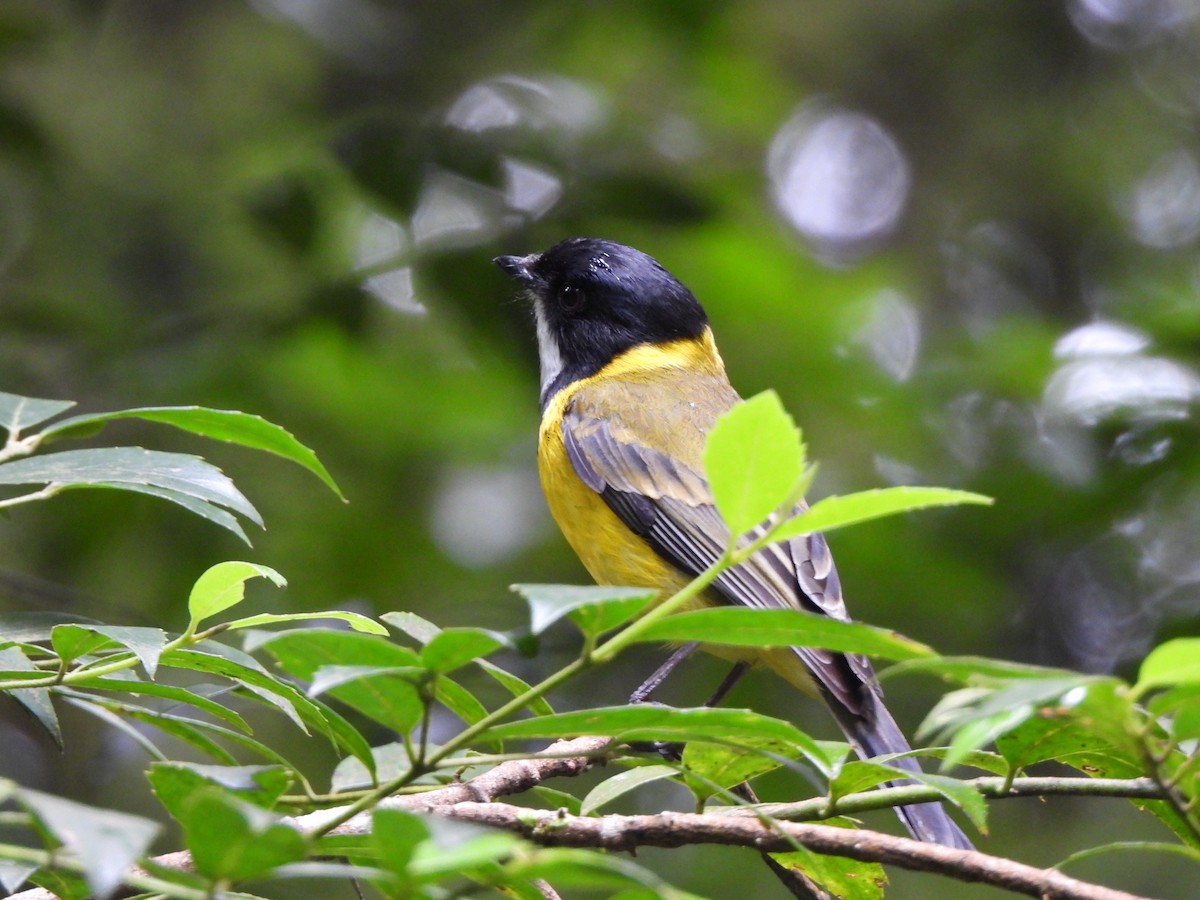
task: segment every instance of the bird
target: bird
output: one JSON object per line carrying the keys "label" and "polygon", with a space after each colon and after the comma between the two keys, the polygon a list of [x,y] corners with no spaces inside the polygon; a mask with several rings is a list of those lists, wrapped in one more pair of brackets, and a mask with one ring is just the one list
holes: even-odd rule
{"label": "bird", "polygon": [[[553,518],[589,573],[599,584],[651,587],[668,597],[717,560],[729,542],[730,533],[715,506],[702,461],[706,436],[720,417],[742,400],[729,381],[706,312],[691,291],[651,255],[611,240],[573,236],[538,254],[496,257],[494,261],[532,302],[540,366],[539,478]],[[886,706],[871,664],[864,656],[808,647],[744,648],[703,647],[736,662],[764,664],[802,692],[822,699],[861,758],[910,751],[910,746]],[[719,577],[698,599],[699,606],[729,604],[766,609],[796,609],[848,621],[839,576],[824,536],[816,532],[767,547]],[[971,849],[971,842],[938,802],[897,807],[901,821],[915,838],[956,848]],[[890,764],[916,773],[919,763],[907,756]]]}

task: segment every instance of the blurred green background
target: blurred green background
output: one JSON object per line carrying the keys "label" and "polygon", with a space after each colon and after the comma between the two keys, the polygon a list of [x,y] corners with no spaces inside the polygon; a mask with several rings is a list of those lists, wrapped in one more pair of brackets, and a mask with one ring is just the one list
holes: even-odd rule
{"label": "blurred green background", "polygon": [[[10,0],[0,5],[0,391],[78,400],[83,411],[191,403],[255,412],[283,425],[316,450],[352,501],[344,506],[298,467],[220,445],[203,448],[261,508],[268,526],[250,551],[219,530],[154,499],[79,491],[0,521],[0,609],[62,609],[114,622],[182,628],[187,587],[207,565],[243,557],[280,569],[292,584],[282,595],[259,587],[250,602],[264,609],[414,610],[440,623],[518,628],[526,615],[509,582],[587,581],[547,516],[536,480],[537,370],[530,316],[490,257],[539,250],[568,235],[606,236],[649,251],[691,287],[709,312],[733,382],[746,395],[774,386],[803,427],[823,494],[908,482],[960,486],[995,495],[997,506],[921,514],[836,534],[832,541],[853,615],[956,652],[1127,674],[1156,639],[1194,631],[1200,614],[1200,439],[1194,414],[1200,385],[1200,14],[1191,0],[923,0],[901,4],[677,0],[591,3],[340,0]],[[124,738],[79,721],[64,757],[9,710],[3,773],[41,787],[145,812],[144,757]],[[995,803],[991,850],[1047,865],[1092,842],[1166,835],[1120,803]],[[750,854],[704,849],[643,857],[678,885],[718,897],[779,890]],[[1113,856],[1071,870],[1141,893],[1182,897],[1195,876],[1169,860],[1149,870]],[[732,697],[833,738],[825,713],[765,676],[750,677]],[[660,659],[648,650],[557,703],[618,702]],[[916,678],[888,682],[890,703],[911,730],[939,692]],[[194,451],[198,441],[123,422],[101,440]],[[719,664],[695,661],[665,699],[698,703],[722,675]],[[537,658],[506,661],[528,676],[547,671],[575,647],[568,631],[551,633]],[[997,895],[897,873],[895,897]]]}

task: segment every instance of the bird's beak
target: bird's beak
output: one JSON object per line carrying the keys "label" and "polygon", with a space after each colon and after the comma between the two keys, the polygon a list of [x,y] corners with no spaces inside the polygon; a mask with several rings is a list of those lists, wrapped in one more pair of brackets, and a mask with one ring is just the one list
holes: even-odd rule
{"label": "bird's beak", "polygon": [[539,280],[533,271],[533,267],[540,258],[540,254],[535,253],[523,257],[515,256],[498,256],[492,261],[498,266],[510,277],[526,288],[533,287]]}

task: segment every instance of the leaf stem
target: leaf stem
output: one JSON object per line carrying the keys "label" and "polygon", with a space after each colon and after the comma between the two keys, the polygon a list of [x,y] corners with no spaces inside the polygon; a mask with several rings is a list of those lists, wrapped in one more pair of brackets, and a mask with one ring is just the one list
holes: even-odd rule
{"label": "leaf stem", "polygon": [[[93,678],[132,668],[139,664],[139,658],[132,652],[122,651],[106,662],[91,662],[83,664],[66,673],[59,671],[38,679],[12,679],[0,682],[0,692],[26,688],[44,688],[84,683]],[[200,643],[186,634],[164,644],[160,657],[180,648]]]}
{"label": "leaf stem", "polygon": [[0,508],[10,507],[24,503],[47,499],[62,491],[66,486],[65,484],[54,482],[49,484],[43,489],[3,500],[0,500]]}
{"label": "leaf stem", "polygon": [[39,433],[23,438],[19,438],[19,430],[14,430],[9,433],[8,439],[0,452],[0,464],[10,459],[27,456],[35,451],[43,439],[43,435]]}
{"label": "leaf stem", "polygon": [[727,550],[720,558],[673,595],[655,606],[627,627],[595,649],[590,655],[590,659],[598,664],[611,661],[618,653],[637,641],[640,635],[653,623],[681,609],[707,589],[720,574],[742,559],[740,555]]}
{"label": "leaf stem", "polygon": [[373,789],[310,832],[310,837],[320,837],[399,790],[424,771],[428,771],[438,766],[442,761],[499,722],[520,711],[556,687],[589,667],[589,661],[580,657],[487,715],[461,732],[431,755],[419,771],[415,765],[404,773]]}

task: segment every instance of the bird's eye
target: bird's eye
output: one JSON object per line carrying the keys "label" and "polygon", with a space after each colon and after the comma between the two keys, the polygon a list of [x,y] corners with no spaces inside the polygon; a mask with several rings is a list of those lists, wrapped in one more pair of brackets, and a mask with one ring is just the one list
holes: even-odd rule
{"label": "bird's eye", "polygon": [[562,286],[558,292],[558,302],[560,307],[564,312],[571,313],[579,311],[585,304],[587,299],[587,295],[583,289],[575,285],[568,284]]}

